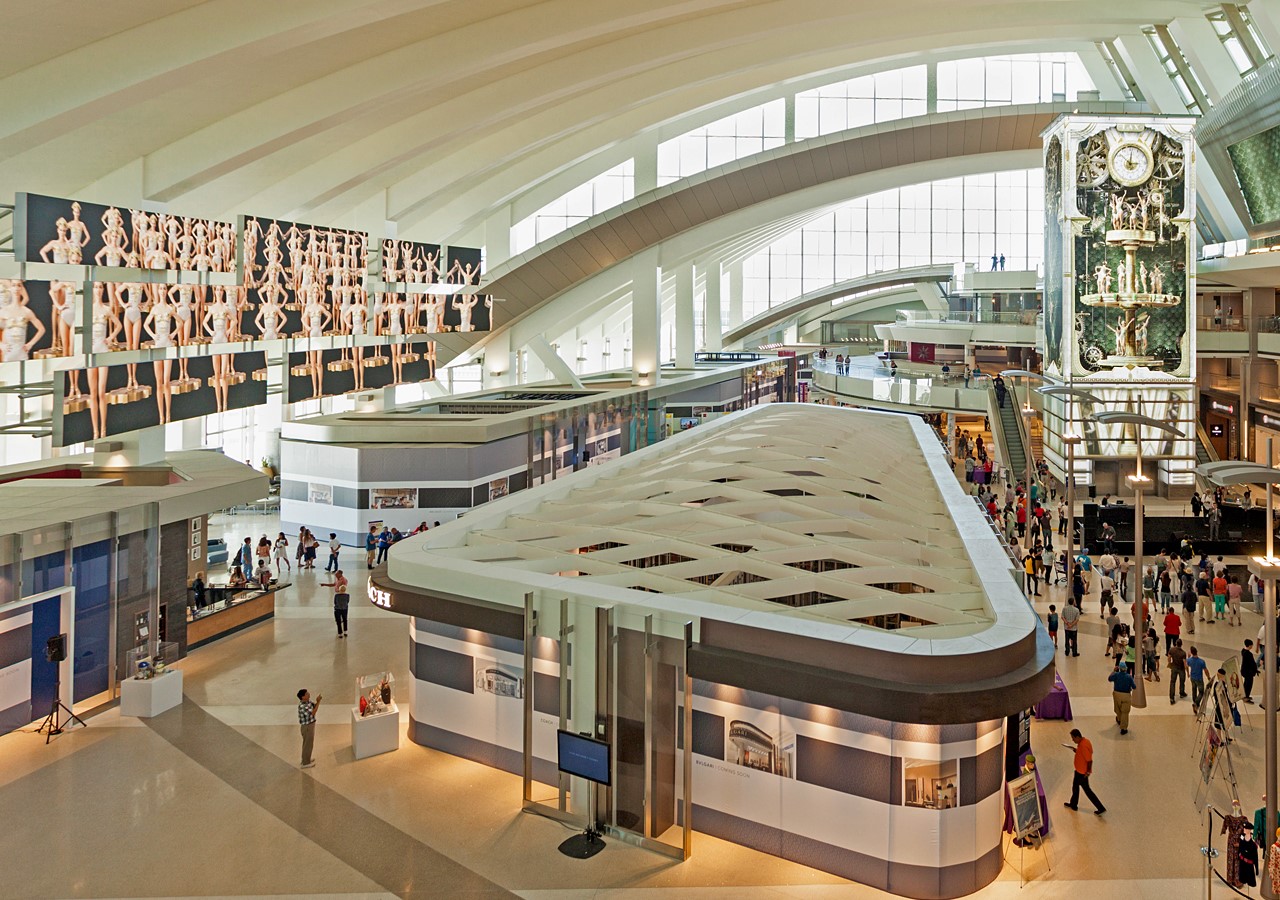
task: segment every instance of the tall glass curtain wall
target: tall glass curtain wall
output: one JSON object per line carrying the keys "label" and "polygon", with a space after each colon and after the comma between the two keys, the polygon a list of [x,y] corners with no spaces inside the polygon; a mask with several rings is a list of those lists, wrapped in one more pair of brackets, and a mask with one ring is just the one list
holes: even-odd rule
{"label": "tall glass curtain wall", "polygon": [[988,270],[992,255],[1004,255],[1006,270],[1036,270],[1043,258],[1043,170],[1028,169],[946,179],[875,193],[849,202],[786,235],[744,261],[743,276],[744,315],[747,320],[810,291],[877,272],[924,265],[969,262]]}
{"label": "tall glass curtain wall", "polygon": [[[1029,103],[1047,103],[1059,98],[1074,99],[1079,91],[1092,90],[1096,87],[1076,52],[999,55],[937,62],[934,110],[941,113],[974,108]],[[794,140],[803,140],[869,125],[925,115],[931,112],[928,87],[930,65],[916,65],[867,74],[797,92],[794,96]],[[780,97],[722,117],[657,144],[656,177],[658,187],[787,144],[786,100]],[[511,251],[514,256],[593,216],[635,197],[635,158],[629,158],[562,194],[515,223],[510,232]]]}

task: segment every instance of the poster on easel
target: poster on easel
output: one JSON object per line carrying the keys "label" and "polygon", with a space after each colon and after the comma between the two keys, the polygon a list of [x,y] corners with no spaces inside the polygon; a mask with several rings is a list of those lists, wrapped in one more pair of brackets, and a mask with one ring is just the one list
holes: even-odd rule
{"label": "poster on easel", "polygon": [[1038,838],[1044,825],[1034,771],[1008,781],[1007,786],[1014,822],[1014,834],[1016,839]]}

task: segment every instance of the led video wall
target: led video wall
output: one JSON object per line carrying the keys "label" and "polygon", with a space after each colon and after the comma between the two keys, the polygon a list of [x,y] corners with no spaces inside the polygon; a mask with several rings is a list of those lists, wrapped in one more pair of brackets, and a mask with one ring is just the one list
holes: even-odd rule
{"label": "led video wall", "polygon": [[19,262],[82,267],[84,276],[76,280],[0,279],[0,365],[52,361],[53,374],[57,396],[52,415],[55,444],[64,446],[188,418],[266,402],[266,342],[290,342],[285,395],[289,402],[434,378],[436,344],[422,336],[450,331],[490,330],[493,298],[466,290],[481,283],[482,250],[398,240],[381,241],[382,280],[369,278],[369,237],[367,233],[251,216],[228,222],[28,193],[16,195],[14,249]]}
{"label": "led video wall", "polygon": [[347,334],[372,333],[364,281],[368,265],[368,234],[248,216],[242,218],[240,253],[238,259],[247,304],[268,314],[262,319],[255,312],[252,325],[265,340],[280,335],[311,338]]}
{"label": "led video wall", "polygon": [[266,401],[266,356],[262,351],[96,367],[60,373],[56,386],[53,445],[66,446],[171,422],[262,404]]}
{"label": "led video wall", "polygon": [[391,239],[387,239],[382,242],[381,254],[382,270],[382,280],[387,283],[407,283],[436,284],[444,282],[445,268],[441,245]]}
{"label": "led video wall", "polygon": [[436,346],[431,340],[411,343],[394,343],[384,346],[337,349],[288,354],[289,370],[286,394],[289,403],[341,395],[352,392],[431,380],[435,376]]}
{"label": "led video wall", "polygon": [[0,362],[20,362],[28,360],[65,357],[74,354],[74,325],[78,318],[80,283],[65,281],[45,281],[10,279],[0,279]]}
{"label": "led video wall", "polygon": [[220,273],[234,271],[236,231],[232,223],[114,206],[19,192],[15,204],[14,252],[16,260],[59,264]]}

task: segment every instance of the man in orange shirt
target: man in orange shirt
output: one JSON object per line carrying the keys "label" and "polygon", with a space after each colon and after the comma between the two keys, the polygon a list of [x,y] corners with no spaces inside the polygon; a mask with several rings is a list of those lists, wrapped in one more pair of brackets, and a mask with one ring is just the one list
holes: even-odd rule
{"label": "man in orange shirt", "polygon": [[1070,802],[1063,803],[1066,808],[1077,810],[1079,794],[1082,789],[1086,796],[1096,806],[1095,815],[1102,815],[1106,810],[1092,790],[1089,783],[1093,764],[1093,748],[1091,742],[1083,737],[1079,729],[1072,729],[1070,733],[1075,750],[1073,786]]}

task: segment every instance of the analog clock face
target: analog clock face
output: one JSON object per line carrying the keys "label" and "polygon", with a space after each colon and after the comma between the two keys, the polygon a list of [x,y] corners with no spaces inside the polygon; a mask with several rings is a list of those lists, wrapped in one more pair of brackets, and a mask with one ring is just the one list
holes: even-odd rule
{"label": "analog clock face", "polygon": [[1137,143],[1122,143],[1115,148],[1111,154],[1108,164],[1111,176],[1118,183],[1127,186],[1134,186],[1144,183],[1153,173],[1153,158],[1151,152],[1145,145]]}

